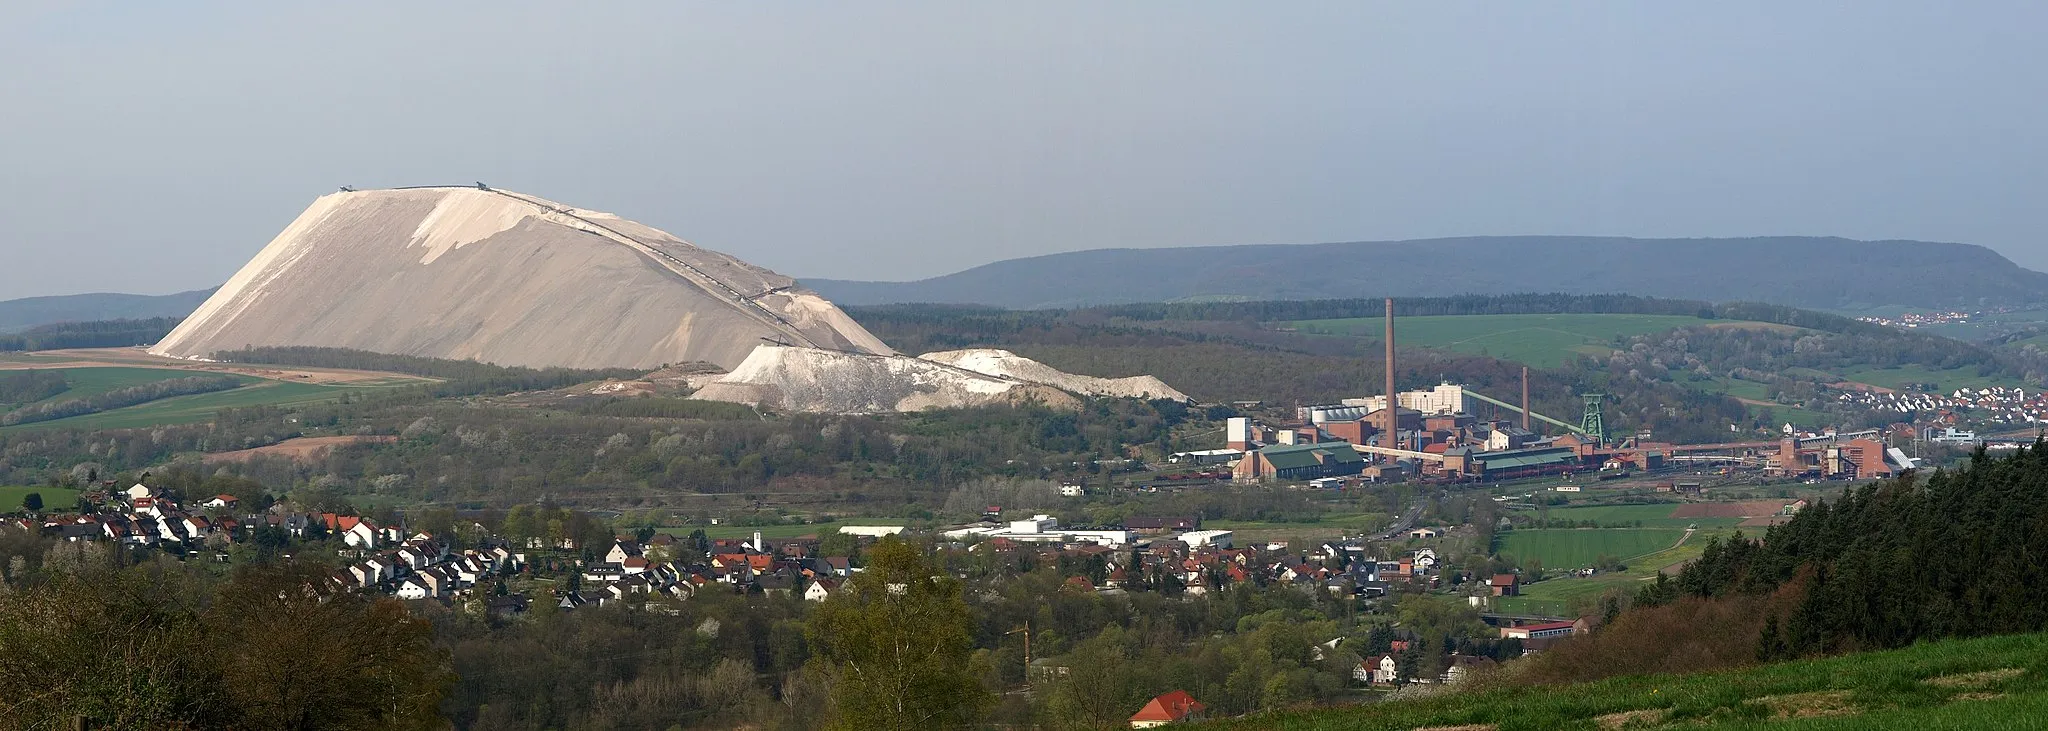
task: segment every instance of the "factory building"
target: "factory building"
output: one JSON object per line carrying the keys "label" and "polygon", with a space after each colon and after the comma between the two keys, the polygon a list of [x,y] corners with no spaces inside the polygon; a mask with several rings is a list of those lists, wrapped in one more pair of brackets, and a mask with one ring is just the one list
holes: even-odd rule
{"label": "factory building", "polygon": [[[1457,384],[1440,384],[1429,390],[1406,391],[1397,393],[1397,403],[1400,408],[1413,410],[1425,415],[1442,415],[1468,413],[1468,398],[1464,392],[1464,386]],[[1386,397],[1382,394],[1361,398],[1343,400],[1343,406],[1361,407],[1370,412],[1386,408]]]}
{"label": "factory building", "polygon": [[1271,479],[1294,480],[1307,480],[1322,477],[1359,474],[1365,466],[1365,459],[1347,443],[1341,442],[1271,446],[1249,453],[1239,461],[1234,473],[1235,478],[1241,480]]}
{"label": "factory building", "polygon": [[1038,514],[1030,519],[1011,521],[1006,524],[981,524],[944,532],[943,536],[952,540],[961,540],[969,538],[1001,538],[1025,542],[1080,543],[1084,542],[1113,547],[1125,545],[1135,540],[1135,533],[1127,529],[1078,529],[1061,527],[1057,519],[1048,515]]}
{"label": "factory building", "polygon": [[1894,476],[1899,472],[1916,467],[1916,461],[1908,457],[1900,450],[1871,439],[1859,437],[1812,449],[1802,447],[1798,438],[1782,438],[1778,450],[1767,458],[1766,469],[1767,474],[1790,476],[1816,473],[1832,477],[1852,479],[1865,479]]}
{"label": "factory building", "polygon": [[1581,464],[1575,449],[1567,447],[1553,447],[1492,451],[1480,451],[1467,446],[1444,450],[1442,469],[1447,472],[1477,476],[1500,476],[1523,472],[1532,472],[1572,467]]}

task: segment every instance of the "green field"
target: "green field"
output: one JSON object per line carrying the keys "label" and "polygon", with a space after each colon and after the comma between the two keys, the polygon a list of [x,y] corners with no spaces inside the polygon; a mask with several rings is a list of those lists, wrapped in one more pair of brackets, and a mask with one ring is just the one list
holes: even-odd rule
{"label": "green field", "polygon": [[1603,554],[1625,561],[1669,548],[1684,534],[1682,529],[1669,528],[1641,529],[1561,529],[1515,530],[1501,533],[1497,553],[1512,556],[1521,561],[1538,560],[1548,569],[1561,570],[1590,566]]}
{"label": "green field", "polygon": [[[335,400],[343,394],[360,388],[281,382],[250,379],[254,383],[233,390],[173,397],[125,408],[61,419],[0,428],[0,432],[66,428],[89,429],[135,428],[206,421],[221,409],[261,405],[292,406]],[[178,371],[158,372],[185,373]]]}
{"label": "green field", "polygon": [[1630,525],[1639,522],[1643,528],[1683,528],[1694,526],[1701,528],[1731,527],[1741,522],[1742,518],[1674,518],[1670,515],[1679,504],[1673,503],[1639,505],[1620,505],[1549,508],[1532,511],[1520,511],[1520,515],[1528,517],[1546,517],[1551,520],[1580,521],[1590,520],[1602,525]]}
{"label": "green field", "polygon": [[2007,347],[2016,348],[2031,345],[2038,349],[2048,349],[2048,332],[2040,335],[2036,335],[2028,338],[2007,343]]}
{"label": "green field", "polygon": [[55,510],[70,511],[75,505],[80,491],[54,487],[32,487],[0,486],[0,513],[14,512],[20,508],[22,499],[29,493],[38,493],[42,496],[46,512]]}
{"label": "green field", "polygon": [[1593,610],[1599,597],[1614,588],[1632,596],[1645,581],[1652,580],[1660,570],[1698,558],[1710,538],[1724,533],[1704,531],[1696,533],[1683,544],[1626,560],[1624,571],[1599,573],[1591,577],[1556,577],[1523,585],[1520,596],[1493,598],[1492,611],[1507,614],[1574,617]]}
{"label": "green field", "polygon": [[[1209,724],[1223,729],[1360,730],[1366,731],[1429,728],[1492,729],[1496,731],[1620,728],[1835,729],[1899,730],[2040,728],[2048,717],[2048,635],[2032,634],[1924,643],[1911,648],[1688,675],[1631,676],[1578,684],[1521,687],[1450,694],[1424,699],[1277,713]],[[1640,712],[1631,724],[1615,713]]]}
{"label": "green field", "polygon": [[[1543,368],[1554,368],[1581,355],[1604,356],[1611,348],[1615,338],[1652,334],[1684,327],[1725,322],[1677,315],[1594,314],[1526,314],[1510,315],[1424,316],[1396,318],[1396,340],[1398,344],[1481,354]],[[1383,332],[1385,322],[1377,317],[1296,321],[1288,324],[1303,333],[1350,336],[1378,340]]]}
{"label": "green field", "polygon": [[[181,370],[153,368],[101,367],[47,369],[63,375],[70,388],[64,392],[47,399],[17,406],[17,408],[39,404],[87,398],[112,391],[170,379],[191,377],[197,375],[214,375]],[[246,383],[261,380],[252,377],[231,376]]]}
{"label": "green field", "polygon": [[1771,401],[1770,387],[1766,384],[1746,380],[1723,377],[1702,378],[1699,382],[1689,382],[1685,384],[1703,390],[1716,391],[1736,398],[1757,401]]}
{"label": "green field", "polygon": [[1916,364],[1894,368],[1864,368],[1840,372],[1836,374],[1844,379],[1894,389],[1902,389],[1912,383],[1939,383],[1943,392],[1949,392],[1962,387],[1978,387],[1998,385],[2021,385],[2007,379],[1978,376],[1974,368],[1938,370]]}

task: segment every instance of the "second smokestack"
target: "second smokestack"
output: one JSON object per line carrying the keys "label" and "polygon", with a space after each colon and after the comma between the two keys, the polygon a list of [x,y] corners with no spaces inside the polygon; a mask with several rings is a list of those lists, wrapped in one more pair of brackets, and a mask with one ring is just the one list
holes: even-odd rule
{"label": "second smokestack", "polygon": [[1395,389],[1395,366],[1394,300],[1390,297],[1385,299],[1385,373],[1384,384],[1386,399],[1385,432],[1387,436],[1383,441],[1383,446],[1396,449],[1400,448],[1398,433],[1398,399]]}
{"label": "second smokestack", "polygon": [[1522,396],[1521,400],[1522,412],[1521,424],[1524,431],[1529,431],[1531,426],[1530,412],[1529,381],[1529,368],[1525,365],[1522,369]]}

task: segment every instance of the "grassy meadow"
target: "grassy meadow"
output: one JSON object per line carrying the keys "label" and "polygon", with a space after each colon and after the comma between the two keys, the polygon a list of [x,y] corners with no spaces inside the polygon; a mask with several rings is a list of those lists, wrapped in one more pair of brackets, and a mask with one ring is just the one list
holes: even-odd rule
{"label": "grassy meadow", "polygon": [[45,511],[71,511],[76,504],[79,491],[55,487],[25,486],[0,486],[0,513],[10,512],[19,509],[26,494],[39,493],[43,500]]}
{"label": "grassy meadow", "polygon": [[1924,643],[1910,648],[1687,675],[1632,676],[1579,684],[1519,687],[1458,693],[1417,700],[1287,712],[1209,724],[1203,728],[1367,731],[1430,728],[1501,731],[1624,728],[1795,729],[1867,729],[1913,731],[1937,729],[2040,729],[2048,715],[2048,634],[2031,634]]}
{"label": "grassy meadow", "polygon": [[1574,522],[1590,520],[1602,526],[1636,527],[1649,528],[1684,528],[1696,526],[1702,528],[1732,527],[1741,522],[1743,518],[1675,518],[1671,515],[1680,504],[1674,503],[1541,508],[1533,511],[1521,511],[1521,515]]}
{"label": "grassy meadow", "polygon": [[[1396,340],[1399,344],[1477,354],[1524,363],[1541,368],[1554,368],[1582,355],[1605,356],[1615,338],[1650,334],[1691,326],[1720,322],[1679,315],[1593,314],[1518,314],[1508,315],[1423,316],[1395,318]],[[1341,318],[1287,323],[1302,333],[1351,336],[1377,340],[1383,332],[1383,320],[1376,318]]]}
{"label": "grassy meadow", "polygon": [[1895,368],[1864,368],[1837,373],[1843,379],[1897,390],[1905,388],[1908,384],[1925,383],[1937,383],[1945,393],[1964,387],[1973,388],[1998,385],[2016,385],[2009,379],[1979,376],[1974,368],[1941,370],[1916,364]]}
{"label": "grassy meadow", "polygon": [[[69,387],[66,391],[43,400],[16,405],[17,408],[49,403],[88,398],[113,391],[161,381],[209,374],[201,374],[190,371],[156,368],[102,367],[82,367],[48,369],[44,372],[56,372],[62,375]],[[252,377],[228,375],[246,383],[260,380]]]}
{"label": "grassy meadow", "polygon": [[1564,570],[1590,566],[1601,556],[1612,556],[1624,562],[1671,548],[1685,532],[1677,528],[1646,528],[1642,529],[1519,529],[1499,534],[1498,553],[1512,556],[1522,561],[1536,560],[1549,570]]}
{"label": "grassy meadow", "polygon": [[[66,418],[0,428],[0,432],[69,428],[78,429],[112,429],[203,422],[222,409],[262,405],[295,406],[334,400],[351,391],[362,391],[361,387],[342,387],[272,381],[260,379],[246,377],[249,384],[232,390],[172,397],[118,409]],[[90,368],[76,370],[141,370],[178,377],[195,375],[187,371],[152,369],[110,369]],[[56,399],[77,398],[75,385],[73,390]]]}

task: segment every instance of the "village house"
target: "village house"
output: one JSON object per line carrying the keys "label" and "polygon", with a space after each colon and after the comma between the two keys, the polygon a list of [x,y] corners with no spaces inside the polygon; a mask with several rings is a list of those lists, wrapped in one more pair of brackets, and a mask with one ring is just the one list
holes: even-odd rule
{"label": "village house", "polygon": [[1202,720],[1205,706],[1183,690],[1175,690],[1154,698],[1129,719],[1130,726],[1135,729],[1153,728],[1176,722]]}
{"label": "village house", "polygon": [[1447,684],[1456,684],[1468,678],[1473,672],[1493,667],[1498,665],[1493,659],[1481,656],[1453,655],[1442,677],[1442,681]]}
{"label": "village house", "polygon": [[616,541],[606,554],[604,560],[607,563],[623,565],[629,558],[640,558],[643,554],[643,550],[637,543],[628,541]]}
{"label": "village house", "polygon": [[400,583],[394,594],[397,598],[407,600],[419,600],[434,597],[436,594],[432,588],[418,576],[413,576]]}
{"label": "village house", "polygon": [[1383,654],[1365,658],[1353,672],[1353,679],[1359,682],[1376,685],[1389,685],[1397,683],[1399,679],[1397,661],[1393,655]]}
{"label": "village house", "polygon": [[821,578],[811,582],[806,588],[803,596],[805,600],[815,602],[824,602],[840,589],[840,582],[827,578]]}

